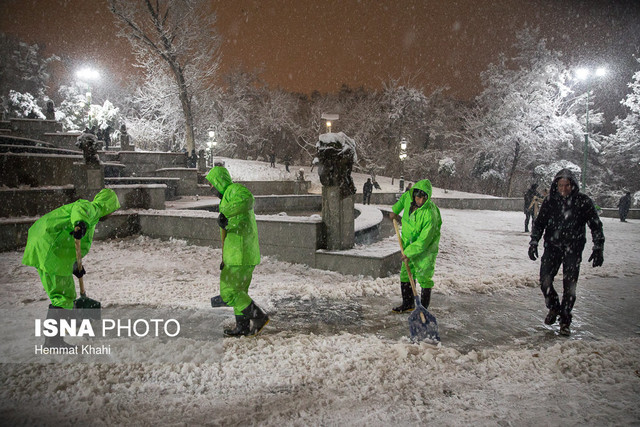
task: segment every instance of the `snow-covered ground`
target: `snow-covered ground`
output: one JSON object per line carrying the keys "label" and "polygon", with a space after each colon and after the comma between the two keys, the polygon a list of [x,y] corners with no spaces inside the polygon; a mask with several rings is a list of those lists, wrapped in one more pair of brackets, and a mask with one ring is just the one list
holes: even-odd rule
{"label": "snow-covered ground", "polygon": [[[442,238],[430,311],[438,318],[442,337],[441,347],[410,343],[406,315],[391,314],[389,309],[400,300],[398,278],[354,277],[276,261],[266,256],[256,269],[250,293],[273,319],[258,338],[219,339],[221,315],[229,325],[233,317],[231,309],[210,309],[209,298],[217,293],[221,250],[173,241],[164,242],[139,236],[118,240],[96,242],[85,260],[88,293],[107,308],[136,306],[161,313],[190,309],[204,314],[203,327],[207,328],[206,316],[211,316],[211,338],[136,345],[147,361],[131,363],[5,363],[0,366],[0,419],[6,424],[272,425],[640,425],[640,327],[638,281],[640,274],[640,222],[603,218],[606,239],[604,267],[596,269],[585,263],[592,244],[587,245],[578,291],[573,335],[567,339],[542,323],[546,310],[536,281],[539,264],[527,258],[528,235],[522,232],[524,215],[517,212],[443,210]],[[0,309],[46,309],[48,302],[34,269],[20,265],[21,251],[0,253]],[[171,352],[194,353],[191,361],[153,363]]]}

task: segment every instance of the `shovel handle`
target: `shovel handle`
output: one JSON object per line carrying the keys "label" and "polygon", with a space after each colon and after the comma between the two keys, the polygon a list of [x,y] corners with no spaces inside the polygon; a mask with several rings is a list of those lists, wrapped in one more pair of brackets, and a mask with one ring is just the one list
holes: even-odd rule
{"label": "shovel handle", "polygon": [[[418,297],[414,280],[407,260],[404,260],[404,262],[410,281],[414,297]],[[395,218],[394,217],[393,222],[395,231],[398,239],[401,252],[401,253],[404,257],[404,253],[403,244],[399,230],[398,224]]]}
{"label": "shovel handle", "polygon": [[[420,303],[416,288],[415,282],[410,269],[408,261],[405,258],[404,262],[409,278],[413,294],[416,301],[418,305]],[[400,233],[397,221],[394,217],[393,223],[397,238],[399,243],[401,253],[404,257],[404,251],[403,244]],[[423,323],[426,323],[426,319],[423,313],[420,311],[420,316]]]}
{"label": "shovel handle", "polygon": [[[78,270],[81,271],[82,269],[82,261],[81,246],[81,242],[79,239],[75,239],[76,261]],[[81,296],[86,296],[84,287],[83,278],[79,276],[78,281],[79,281],[80,293]]]}

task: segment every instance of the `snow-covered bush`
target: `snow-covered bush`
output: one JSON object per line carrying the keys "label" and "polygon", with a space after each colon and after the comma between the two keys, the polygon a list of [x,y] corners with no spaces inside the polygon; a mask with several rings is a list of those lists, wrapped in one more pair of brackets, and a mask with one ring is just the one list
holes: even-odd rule
{"label": "snow-covered bush", "polygon": [[45,119],[45,115],[43,114],[42,110],[38,105],[34,97],[29,93],[21,93],[10,89],[8,100],[8,110],[10,115],[19,118],[24,118]]}

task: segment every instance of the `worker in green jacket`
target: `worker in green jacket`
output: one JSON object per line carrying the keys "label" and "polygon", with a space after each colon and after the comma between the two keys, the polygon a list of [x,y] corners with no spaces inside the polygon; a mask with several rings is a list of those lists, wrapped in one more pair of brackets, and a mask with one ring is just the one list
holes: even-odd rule
{"label": "worker in green jacket", "polygon": [[248,292],[255,266],[260,263],[260,253],[256,220],[253,209],[254,203],[254,198],[250,191],[243,185],[233,182],[227,169],[221,166],[214,166],[206,176],[214,191],[220,199],[218,223],[221,230],[222,250],[222,257],[220,281],[220,296],[226,305],[233,307],[237,325],[232,329],[225,329],[224,334],[228,336],[245,336],[258,334],[269,321],[268,315],[249,297]]}
{"label": "worker in green jacket", "polygon": [[[65,315],[60,309],[73,309],[76,296],[75,284],[72,276],[81,277],[86,273],[83,267],[79,272],[76,262],[75,239],[79,239],[81,243],[81,252],[83,256],[88,253],[92,243],[95,227],[100,220],[121,207],[114,191],[110,189],[103,189],[95,197],[92,202],[82,199],[62,206],[46,214],[37,220],[30,228],[22,263],[36,268],[44,288],[48,295],[51,302],[48,313],[47,318],[59,319]],[[63,346],[67,345],[59,336],[45,339],[45,346]]]}
{"label": "worker in green jacket", "polygon": [[421,287],[421,303],[426,309],[429,305],[431,296],[431,290],[434,285],[433,278],[436,259],[439,250],[440,230],[442,222],[440,212],[438,208],[431,199],[432,193],[432,186],[429,180],[422,180],[415,183],[412,188],[406,191],[392,207],[391,219],[398,219],[403,211],[401,234],[404,251],[403,262],[400,273],[402,304],[392,309],[395,313],[401,313],[415,308],[414,298],[404,260],[408,260],[409,266],[414,278]]}

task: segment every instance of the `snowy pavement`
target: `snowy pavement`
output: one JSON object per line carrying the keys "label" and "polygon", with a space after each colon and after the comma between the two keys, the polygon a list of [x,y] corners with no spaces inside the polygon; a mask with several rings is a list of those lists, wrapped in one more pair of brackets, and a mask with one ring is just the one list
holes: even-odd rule
{"label": "snowy pavement", "polygon": [[[390,314],[389,309],[400,300],[398,278],[353,277],[264,258],[256,269],[250,294],[272,314],[272,321],[258,338],[223,339],[219,353],[208,355],[205,350],[211,341],[191,342],[179,349],[174,345],[141,345],[140,351],[152,358],[179,351],[199,353],[194,362],[168,363],[7,363],[0,365],[0,419],[9,424],[176,425],[425,425],[640,425],[640,281],[640,222],[623,223],[604,217],[605,264],[596,270],[585,262],[592,245],[587,243],[574,314],[573,335],[568,338],[557,335],[557,327],[544,327],[544,302],[537,285],[538,263],[527,258],[528,235],[522,232],[523,214],[512,212],[443,210],[442,240],[431,310],[439,320],[442,345],[438,348],[409,342],[406,315]],[[232,323],[231,309],[209,309],[209,298],[218,291],[220,249],[191,246],[179,241],[164,242],[142,236],[95,243],[86,260],[88,293],[109,308],[137,304],[158,311],[193,309],[212,314],[212,335],[219,334],[219,316]],[[21,252],[0,253],[0,309],[46,308],[47,300],[34,269],[20,265]]]}

